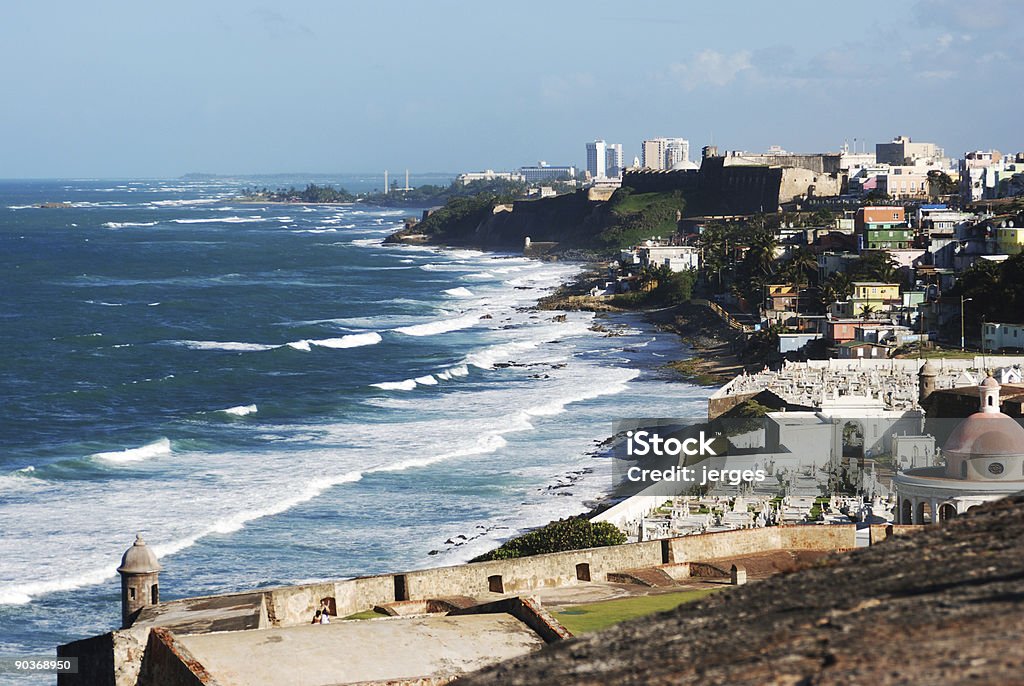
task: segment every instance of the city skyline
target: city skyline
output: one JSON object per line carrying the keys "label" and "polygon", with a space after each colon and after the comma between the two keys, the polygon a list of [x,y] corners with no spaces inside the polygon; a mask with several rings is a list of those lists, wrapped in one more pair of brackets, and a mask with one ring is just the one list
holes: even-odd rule
{"label": "city skyline", "polygon": [[[554,164],[583,166],[585,140],[622,141],[627,161],[639,154],[640,141],[659,136],[686,137],[693,160],[703,145],[757,151],[773,145],[799,152],[836,151],[846,142],[873,146],[902,134],[943,147],[952,158],[974,149],[1021,149],[1015,114],[1024,97],[1009,86],[1020,81],[1024,60],[1014,29],[1024,24],[1024,6],[1005,0],[958,3],[942,1],[890,7],[878,2],[857,13],[799,2],[744,7],[647,2],[629,6],[608,2],[548,4],[524,3],[516,11],[448,2],[406,6],[402,13],[364,3],[311,2],[301,6],[180,3],[171,8],[116,4],[88,8],[65,2],[45,6],[14,5],[0,31],[0,53],[11,66],[0,78],[10,104],[0,115],[8,140],[0,160],[0,178],[175,176],[191,172],[230,174],[364,172],[383,169],[452,172],[482,168],[512,169],[544,159]],[[609,50],[586,51],[586,35],[616,35]],[[673,26],[675,39],[649,39],[654,26]]]}

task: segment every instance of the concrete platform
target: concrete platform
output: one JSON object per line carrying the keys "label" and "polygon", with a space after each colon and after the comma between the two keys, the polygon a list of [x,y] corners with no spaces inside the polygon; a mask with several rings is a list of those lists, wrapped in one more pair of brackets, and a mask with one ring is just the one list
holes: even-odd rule
{"label": "concrete platform", "polygon": [[351,683],[447,676],[455,677],[542,648],[545,642],[526,625],[507,613],[443,617],[402,617],[357,621],[336,621],[329,625],[310,625],[275,629],[182,636],[177,638],[222,686],[328,686]]}

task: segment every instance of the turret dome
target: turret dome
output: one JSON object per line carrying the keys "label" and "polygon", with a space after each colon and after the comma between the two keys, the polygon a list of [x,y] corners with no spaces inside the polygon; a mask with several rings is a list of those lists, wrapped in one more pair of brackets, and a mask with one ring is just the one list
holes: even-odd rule
{"label": "turret dome", "polygon": [[117,571],[123,574],[143,574],[159,572],[162,568],[152,550],[148,547],[139,533],[133,545],[125,551]]}

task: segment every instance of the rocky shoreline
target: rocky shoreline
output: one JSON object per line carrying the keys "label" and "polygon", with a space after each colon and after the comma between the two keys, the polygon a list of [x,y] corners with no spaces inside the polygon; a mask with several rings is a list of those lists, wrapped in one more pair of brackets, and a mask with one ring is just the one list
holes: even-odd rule
{"label": "rocky shoreline", "polygon": [[[732,352],[740,337],[705,306],[690,303],[662,309],[635,309],[619,307],[605,299],[589,296],[591,288],[602,279],[604,266],[588,261],[584,269],[577,277],[557,288],[554,293],[540,299],[533,309],[546,312],[589,311],[598,313],[591,329],[607,336],[619,335],[616,330],[629,325],[618,321],[618,316],[639,316],[662,331],[673,333],[680,337],[681,351],[685,356],[663,365],[679,374],[680,381],[716,387],[742,371],[743,366]],[[508,527],[477,525],[474,530],[448,538],[443,545],[430,551],[429,555],[437,555],[458,548],[495,531],[507,531]],[[586,510],[577,516],[590,519],[633,494],[630,489],[618,487],[597,500],[582,503]],[[569,471],[543,489],[555,496],[572,496],[571,486],[594,470],[588,468]],[[587,455],[595,459],[610,459],[621,436],[610,436],[603,439],[595,439]],[[495,539],[495,548],[504,541]],[[556,319],[565,315],[553,314]]]}
{"label": "rocky shoreline", "polygon": [[742,336],[728,326],[700,300],[665,308],[647,309],[633,309],[617,305],[612,298],[590,295],[591,289],[603,280],[603,269],[597,264],[588,264],[587,268],[573,281],[560,287],[556,292],[541,299],[537,307],[542,310],[587,311],[610,314],[621,313],[639,314],[660,329],[677,334],[691,353],[687,358],[674,361],[666,365],[680,374],[683,380],[705,386],[719,386],[744,371],[759,368],[758,364],[746,364],[738,357],[743,348]]}

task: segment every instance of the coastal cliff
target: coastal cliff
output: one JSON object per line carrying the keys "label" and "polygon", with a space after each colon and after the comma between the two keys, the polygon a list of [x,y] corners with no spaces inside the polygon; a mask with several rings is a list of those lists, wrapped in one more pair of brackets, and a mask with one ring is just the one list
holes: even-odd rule
{"label": "coastal cliff", "polygon": [[533,242],[557,244],[554,253],[581,250],[601,255],[614,253],[620,248],[655,235],[669,235],[675,232],[686,202],[679,192],[634,193],[632,188],[621,188],[606,199],[592,199],[587,190],[536,200],[514,200],[492,195],[456,199],[430,213],[421,221],[406,227],[388,238],[387,242],[413,242],[492,249],[521,249],[527,237]]}

